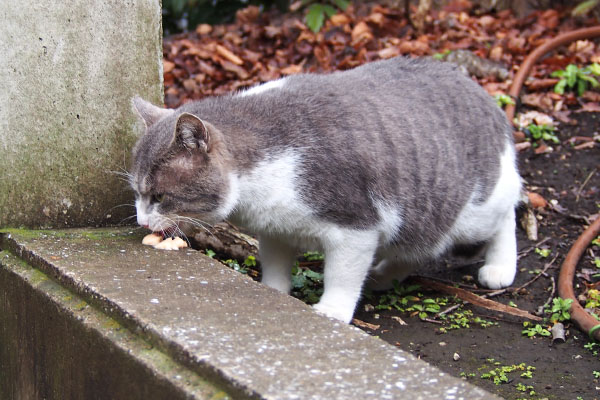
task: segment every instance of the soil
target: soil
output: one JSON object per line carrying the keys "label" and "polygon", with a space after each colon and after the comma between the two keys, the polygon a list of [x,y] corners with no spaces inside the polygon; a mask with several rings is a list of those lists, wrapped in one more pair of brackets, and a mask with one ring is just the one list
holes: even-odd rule
{"label": "soil", "polygon": [[[471,327],[452,330],[442,334],[439,329],[442,325],[421,320],[416,316],[396,311],[364,311],[367,304],[378,305],[380,295],[362,301],[355,316],[358,320],[381,326],[377,329],[362,328],[367,332],[405,350],[455,376],[461,376],[474,384],[507,399],[600,399],[600,381],[592,372],[600,370],[600,357],[583,346],[590,342],[590,338],[570,323],[566,323],[567,340],[563,343],[544,336],[529,338],[522,334],[524,320],[470,305],[464,307],[475,315],[498,324],[484,329],[471,322]],[[554,152],[537,155],[531,149],[519,154],[520,171],[528,189],[538,193],[548,200],[557,200],[563,214],[546,209],[537,211],[539,235],[538,242],[528,240],[524,229],[518,228],[519,270],[513,287],[519,287],[533,278],[536,270],[542,270],[546,264],[556,257],[546,276],[542,276],[519,293],[507,293],[493,298],[504,304],[515,303],[519,308],[533,313],[552,296],[552,278],[557,281],[561,263],[573,242],[584,229],[586,224],[579,216],[588,216],[598,213],[600,182],[600,153],[598,145],[590,149],[575,150],[566,140],[573,136],[598,136],[600,113],[580,113],[574,115],[577,125],[562,125],[559,130],[561,145],[553,146]],[[475,284],[469,284],[469,277],[476,277],[479,264],[462,267],[454,261],[430,276],[461,285],[466,288],[476,289]],[[508,382],[497,385],[490,380],[481,378],[482,374],[501,366],[518,365],[522,363],[535,368],[530,379],[521,377],[522,371],[507,373]],[[589,250],[579,263],[578,268],[594,268]],[[531,250],[536,247],[548,248],[552,253],[545,259]],[[419,290],[426,298],[449,297],[442,293]],[[517,390],[518,383],[533,387],[524,392]],[[575,287],[585,287],[581,278],[576,278]],[[394,317],[400,317],[407,325],[401,325]],[[460,358],[455,362],[456,353]]]}

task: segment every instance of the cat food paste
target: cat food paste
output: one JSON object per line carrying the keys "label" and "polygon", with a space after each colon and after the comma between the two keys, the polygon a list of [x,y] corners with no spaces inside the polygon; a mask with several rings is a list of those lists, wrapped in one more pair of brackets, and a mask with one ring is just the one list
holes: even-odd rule
{"label": "cat food paste", "polygon": [[162,234],[156,233],[152,233],[145,236],[142,241],[142,244],[152,246],[156,249],[167,250],[178,250],[181,248],[189,247],[186,241],[179,237],[169,237],[163,240]]}

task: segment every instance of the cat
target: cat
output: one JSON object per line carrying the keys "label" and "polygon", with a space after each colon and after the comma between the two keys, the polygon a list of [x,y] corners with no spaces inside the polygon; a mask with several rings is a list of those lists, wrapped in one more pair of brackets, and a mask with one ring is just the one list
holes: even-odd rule
{"label": "cat", "polygon": [[366,282],[377,288],[387,285],[394,279],[402,280],[426,261],[436,259],[454,246],[485,243],[485,264],[478,272],[479,283],[493,289],[512,285],[516,270],[515,208],[520,198],[521,182],[516,165],[511,126],[493,99],[480,86],[448,64],[431,60],[398,57],[328,74],[301,74],[289,76],[242,91],[188,103],[176,109],[163,109],[136,97],[132,104],[146,126],[134,149],[131,185],[136,193],[137,222],[155,232],[173,230],[176,224],[191,218],[209,223],[227,219],[258,234],[263,283],[288,294],[291,288],[291,271],[298,249],[320,249],[324,254],[324,293],[314,308],[324,315],[349,323]]}

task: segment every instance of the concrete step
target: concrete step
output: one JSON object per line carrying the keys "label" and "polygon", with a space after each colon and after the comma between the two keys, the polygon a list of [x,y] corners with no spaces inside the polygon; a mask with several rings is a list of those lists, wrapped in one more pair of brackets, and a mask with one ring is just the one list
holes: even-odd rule
{"label": "concrete step", "polygon": [[142,231],[122,228],[51,231],[3,231],[0,238],[0,398],[91,399],[261,398],[268,399],[487,399],[496,397],[480,389],[448,375],[420,360],[356,328],[322,317],[302,302],[264,286],[193,250],[173,252],[157,250],[141,245]]}

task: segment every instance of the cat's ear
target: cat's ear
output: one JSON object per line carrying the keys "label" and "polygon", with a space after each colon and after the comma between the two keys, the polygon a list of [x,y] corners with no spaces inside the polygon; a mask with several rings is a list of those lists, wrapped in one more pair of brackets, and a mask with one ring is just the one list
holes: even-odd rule
{"label": "cat's ear", "polygon": [[207,152],[210,151],[210,135],[206,124],[199,118],[189,113],[182,113],[178,118],[175,129],[174,139],[179,144],[189,149],[199,148]]}
{"label": "cat's ear", "polygon": [[170,109],[167,109],[156,106],[151,103],[144,100],[140,96],[135,96],[132,100],[133,109],[134,109],[144,122],[147,129],[149,127],[161,119],[174,113],[174,110]]}

